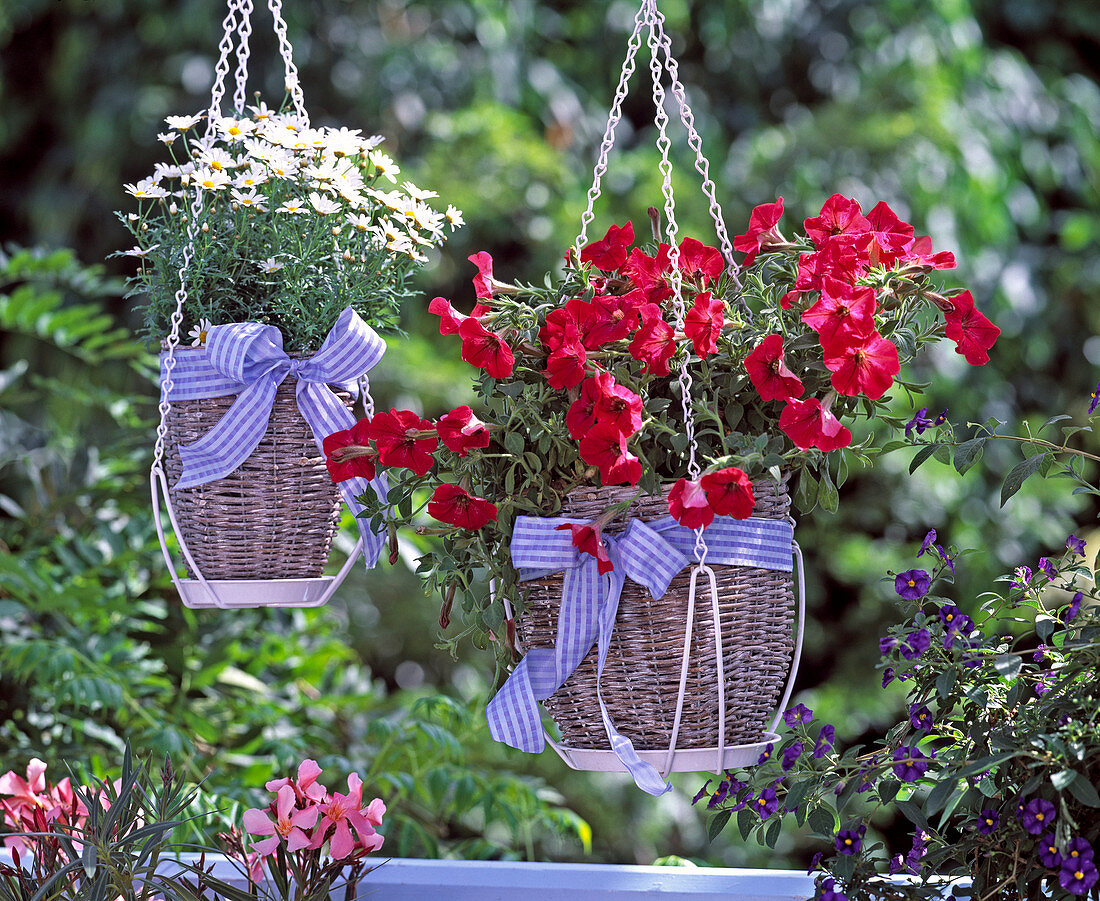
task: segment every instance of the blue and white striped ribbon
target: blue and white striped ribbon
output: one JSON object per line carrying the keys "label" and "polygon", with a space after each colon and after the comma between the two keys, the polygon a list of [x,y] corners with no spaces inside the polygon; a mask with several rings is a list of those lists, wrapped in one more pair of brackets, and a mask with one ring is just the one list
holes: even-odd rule
{"label": "blue and white striped ribbon", "polygon": [[[597,695],[610,746],[640,789],[658,796],[671,788],[654,767],[640,759],[630,740],[619,733],[610,719],[599,689],[623,585],[628,578],[648,588],[654,598],[662,597],[673,577],[693,560],[695,533],[668,516],[646,523],[634,518],[621,535],[603,535],[614,569],[601,577],[596,559],[572,546],[572,531],[556,529],[563,524],[589,524],[586,519],[517,517],[510,546],[512,561],[524,581],[565,570],[554,648],[530,649],[486,708],[491,737],[525,752],[539,753],[546,746],[537,702],[553,695],[576,668],[598,638]],[[704,530],[708,563],[746,566],[786,572],[793,572],[793,527],[790,521],[754,518],[742,520],[719,516]]]}
{"label": "blue and white striped ribbon", "polygon": [[[274,326],[257,323],[239,323],[215,326],[209,331],[207,345],[203,352],[177,354],[173,370],[170,403],[238,394],[231,408],[205,436],[179,448],[183,470],[175,488],[190,488],[230,475],[248,458],[265,435],[277,389],[289,375],[296,379],[296,401],[300,412],[312,431],[318,451],[323,454],[324,437],[355,425],[355,417],[328,386],[333,385],[354,395],[358,393],[357,379],[377,364],[385,352],[385,341],[349,307],[343,311],[317,353],[307,360],[292,360],[283,349],[281,332]],[[370,481],[358,477],[338,483],[341,495],[356,519],[364,544],[364,557],[368,567],[374,567],[385,540],[385,529],[372,533],[367,519],[357,517],[362,508],[356,498],[370,485],[383,501],[386,496],[387,484],[382,476]],[[166,354],[161,357],[163,383]]]}

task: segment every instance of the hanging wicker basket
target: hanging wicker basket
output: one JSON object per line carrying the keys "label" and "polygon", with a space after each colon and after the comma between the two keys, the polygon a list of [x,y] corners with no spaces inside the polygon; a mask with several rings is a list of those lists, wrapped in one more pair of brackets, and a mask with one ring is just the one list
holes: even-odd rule
{"label": "hanging wicker basket", "polygon": [[[289,379],[279,386],[265,435],[247,460],[227,477],[192,488],[168,488],[181,534],[195,563],[207,579],[228,580],[316,579],[322,576],[341,515],[341,499],[312,433],[296,406],[294,381]],[[237,394],[209,399],[173,402],[167,421],[165,469],[170,487],[175,485],[183,471],[178,446],[193,443],[208,433],[230,409]],[[350,410],[353,398],[339,391],[337,395]]]}
{"label": "hanging wicker basket", "polygon": [[[749,745],[762,741],[788,678],[794,649],[794,590],[792,574],[738,566],[713,565],[718,589],[725,691],[725,743],[719,741],[719,687],[712,613],[707,603],[695,606],[685,698],[675,746],[684,750]],[[628,580],[624,586],[599,688],[615,727],[641,751],[667,751],[670,746],[683,664],[690,567],[683,569],[660,599],[654,599],[646,588]],[[542,703],[561,732],[562,743],[570,749],[610,750],[597,696],[597,649],[595,645],[555,694]],[[517,632],[526,650],[554,645],[564,576],[559,573],[526,583],[525,613],[517,619]],[[594,520],[610,504],[630,496],[633,489],[605,488],[571,492],[560,515]],[[785,486],[769,480],[754,482],[756,502],[753,517],[787,520],[791,502]],[[629,518],[655,520],[668,514],[667,491],[663,497],[643,496],[604,529],[611,534],[622,530]]]}

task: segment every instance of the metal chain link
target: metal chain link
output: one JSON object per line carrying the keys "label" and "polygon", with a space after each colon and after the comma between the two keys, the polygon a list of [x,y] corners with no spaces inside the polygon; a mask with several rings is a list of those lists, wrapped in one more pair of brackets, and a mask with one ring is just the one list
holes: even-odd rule
{"label": "metal chain link", "polygon": [[702,189],[709,202],[711,217],[714,223],[723,256],[735,284],[740,287],[737,277],[738,267],[733,257],[733,248],[727,232],[722,211],[716,196],[716,187],[709,174],[710,163],[702,151],[702,140],[695,126],[693,111],[687,101],[685,88],[679,78],[677,61],[672,54],[671,41],[664,28],[664,16],[655,7],[654,12],[660,43],[665,55],[665,67],[669,74],[672,92],[678,103],[681,121],[688,133],[689,146],[695,151],[696,157],[695,167],[702,178]]}
{"label": "metal chain link", "polygon": [[249,39],[252,31],[251,18],[253,11],[253,0],[238,0],[241,4],[242,21],[238,33],[238,43],[237,52],[238,64],[235,76],[236,86],[234,96],[234,112],[238,115],[243,115],[245,107],[248,75],[248,63],[250,52]]}
{"label": "metal chain link", "polygon": [[635,58],[642,41],[641,31],[648,20],[647,4],[643,3],[636,14],[634,28],[628,43],[628,47],[613,102],[610,111],[597,161],[593,173],[593,181],[587,196],[587,207],[581,217],[581,229],[574,245],[577,266],[580,264],[580,252],[587,242],[587,227],[594,219],[594,205],[601,193],[602,178],[607,169],[609,154],[614,144],[614,133],[622,114],[622,105],[628,93],[629,81],[635,70]]}
{"label": "metal chain link", "polygon": [[[676,332],[683,333],[686,314],[681,273],[679,268],[678,225],[675,213],[675,200],[672,179],[673,166],[669,155],[671,144],[667,134],[668,116],[665,107],[665,93],[662,83],[663,66],[660,57],[661,42],[660,37],[664,34],[655,0],[645,0],[649,10],[651,65],[655,118],[658,134],[656,145],[661,155],[659,169],[662,174],[662,191],[665,201],[666,232],[669,246],[670,283],[672,288]],[[698,443],[695,431],[695,420],[692,402],[692,379],[689,369],[690,354],[685,349],[678,380],[680,388],[685,432],[688,442],[688,476],[691,481],[698,481],[701,472],[697,457]],[[699,566],[704,565],[708,553],[702,527],[695,529],[694,553]]]}
{"label": "metal chain link", "polygon": [[274,29],[279,41],[279,50],[284,62],[285,72],[285,86],[291,96],[294,107],[303,127],[309,127],[309,117],[305,108],[304,97],[301,87],[297,68],[292,59],[292,47],[287,36],[287,26],[282,16],[282,0],[268,0],[268,5],[274,19]]}
{"label": "metal chain link", "polygon": [[225,80],[230,68],[229,57],[233,47],[233,38],[239,27],[236,21],[236,14],[242,0],[228,0],[228,8],[223,23],[223,36],[219,46],[219,59],[215,66],[214,78],[211,90],[211,98],[207,113],[207,120],[201,144],[205,147],[211,146],[215,136],[215,120],[220,114],[220,108],[225,90]]}

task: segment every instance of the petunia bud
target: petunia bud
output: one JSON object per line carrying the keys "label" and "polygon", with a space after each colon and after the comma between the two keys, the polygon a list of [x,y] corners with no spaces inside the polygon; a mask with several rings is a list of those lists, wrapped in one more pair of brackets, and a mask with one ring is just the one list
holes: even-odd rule
{"label": "petunia bud", "polygon": [[395,523],[391,522],[387,522],[387,531],[389,554],[388,560],[390,565],[395,565],[399,558],[399,549],[397,532]]}

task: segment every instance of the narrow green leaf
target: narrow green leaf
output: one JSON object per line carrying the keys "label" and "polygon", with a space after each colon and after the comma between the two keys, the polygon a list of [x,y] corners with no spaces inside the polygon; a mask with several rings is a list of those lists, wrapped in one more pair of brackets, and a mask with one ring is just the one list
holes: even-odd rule
{"label": "narrow green leaf", "polygon": [[957,677],[955,669],[947,668],[937,678],[936,685],[937,693],[940,698],[946,699],[955,685]]}
{"label": "narrow green leaf", "polygon": [[953,465],[960,475],[964,474],[981,459],[987,438],[978,437],[961,443],[955,450]]}
{"label": "narrow green leaf", "polygon": [[924,804],[924,810],[927,816],[931,817],[944,807],[949,797],[956,787],[956,779],[949,777],[936,784],[929,794]]}
{"label": "narrow green leaf", "polygon": [[1069,783],[1069,792],[1079,801],[1089,807],[1096,808],[1100,808],[1100,797],[1095,786],[1082,774],[1078,773],[1073,781]]}
{"label": "narrow green leaf", "polygon": [[909,473],[912,474],[934,454],[939,445],[928,445],[922,447],[914,457],[909,466]]}
{"label": "narrow green leaf", "polygon": [[831,837],[835,832],[837,825],[837,819],[831,808],[822,806],[812,809],[807,817],[807,821],[812,831],[822,836]]}
{"label": "narrow green leaf", "polygon": [[731,816],[731,810],[720,810],[709,822],[707,828],[708,841],[713,842],[716,837],[723,831]]}
{"label": "narrow green leaf", "polygon": [[1002,485],[1000,504],[1002,508],[1012,496],[1018,492],[1025,480],[1037,472],[1043,461],[1045,454],[1039,454],[1022,461],[1012,468],[1006,476]]}
{"label": "narrow green leaf", "polygon": [[1022,660],[1020,656],[1016,654],[1001,654],[993,662],[995,668],[1002,677],[1009,679],[1014,679],[1020,672],[1022,668]]}

